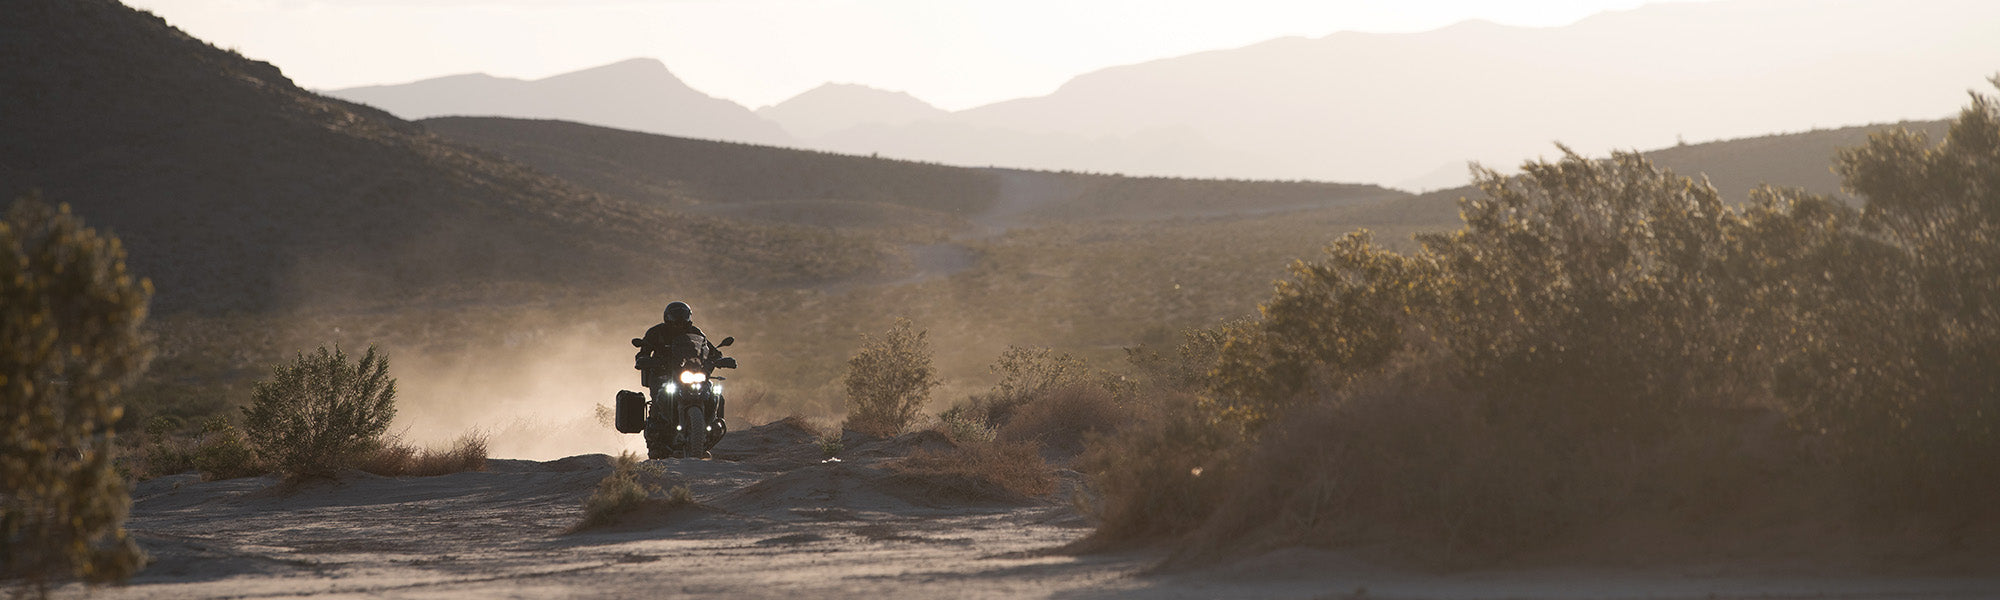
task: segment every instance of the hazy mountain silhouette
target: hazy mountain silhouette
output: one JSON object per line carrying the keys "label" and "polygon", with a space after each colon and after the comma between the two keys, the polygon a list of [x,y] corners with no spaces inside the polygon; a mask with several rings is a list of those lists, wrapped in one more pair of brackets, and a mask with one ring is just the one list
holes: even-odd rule
{"label": "hazy mountain silhouette", "polygon": [[[1997,69],[1991,40],[2000,39],[2000,4],[1978,0],[1725,0],[1658,4],[1600,14],[1561,28],[1521,28],[1474,20],[1428,32],[1403,34],[1337,33],[1319,38],[1284,38],[1248,46],[1109,68],[1076,77],[1052,93],[943,114],[909,95],[852,85],[825,85],[757,112],[792,132],[790,137],[741,108],[685,88],[655,61],[633,61],[533,82],[464,75],[407,85],[335,91],[407,116],[488,115],[561,119],[673,135],[772,144],[962,165],[1180,176],[1378,182],[1422,189],[1459,185],[1459,165],[1470,159],[1500,166],[1550,154],[1553,140],[1588,153],[1856,124],[1949,115]],[[653,81],[658,95],[703,100],[720,115],[689,119],[709,125],[665,125],[662,114],[694,116],[695,109],[651,111],[645,94],[614,90],[618,81]],[[631,101],[616,111],[579,108],[614,97]]]}
{"label": "hazy mountain silhouette", "polygon": [[[1467,160],[1510,165],[1526,157],[1552,154],[1551,140],[1597,155],[1616,148],[1664,147],[1678,139],[1705,140],[1860,123],[1949,114],[1996,68],[1993,40],[2000,39],[2000,3],[1970,0],[1735,0],[1647,5],[1634,10],[1604,13],[1561,28],[1518,28],[1477,21],[1419,34],[1338,33],[1317,39],[1292,38],[1102,70],[1077,77],[1047,96],[1008,101],[954,113],[948,122],[924,127],[876,126],[817,145],[852,151],[875,146],[886,155],[951,162],[1209,176],[1403,182]],[[1159,135],[1172,130],[1186,150],[1157,150],[1147,157],[1082,150],[1075,144]],[[990,143],[992,130],[1042,138],[1047,145]]]}
{"label": "hazy mountain silhouette", "polygon": [[915,122],[940,118],[949,113],[903,92],[886,91],[862,85],[827,83],[778,104],[758,109],[757,114],[778,124],[791,134],[802,139],[818,138],[833,133],[860,126],[900,126]]}
{"label": "hazy mountain silhouette", "polygon": [[703,94],[684,84],[657,59],[641,58],[530,81],[479,74],[456,75],[397,85],[359,87],[327,91],[328,95],[374,106],[408,119],[461,115],[551,118],[675,136],[783,145],[794,141],[777,126],[738,104]]}
{"label": "hazy mountain silhouette", "polygon": [[444,142],[418,126],[372,109],[302,91],[269,64],[248,60],[190,37],[159,19],[109,0],[16,0],[0,16],[0,151],[0,202],[39,188],[49,201],[67,203],[88,223],[123,238],[135,271],[155,281],[157,309],[219,312],[350,301],[399,304],[443,293],[455,297],[518,286],[658,285],[696,280],[714,269],[743,279],[781,281],[837,276],[878,259],[878,249],[820,230],[748,227],[595,194],[499,157]]}

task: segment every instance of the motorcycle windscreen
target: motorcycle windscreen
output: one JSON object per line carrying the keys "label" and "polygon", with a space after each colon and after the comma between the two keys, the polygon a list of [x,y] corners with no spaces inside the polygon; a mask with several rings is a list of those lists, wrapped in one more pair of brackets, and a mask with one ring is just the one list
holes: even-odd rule
{"label": "motorcycle windscreen", "polygon": [[682,336],[671,336],[666,341],[666,355],[673,359],[705,358],[705,351],[707,347],[707,342],[704,336],[697,334],[687,334]]}

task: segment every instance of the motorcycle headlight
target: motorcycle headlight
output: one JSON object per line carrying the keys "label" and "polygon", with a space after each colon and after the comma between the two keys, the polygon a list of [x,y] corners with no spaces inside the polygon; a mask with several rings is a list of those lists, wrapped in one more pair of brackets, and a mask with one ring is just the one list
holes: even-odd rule
{"label": "motorcycle headlight", "polygon": [[689,384],[696,384],[705,381],[707,378],[706,374],[698,371],[685,371],[680,374],[679,378],[682,383]]}

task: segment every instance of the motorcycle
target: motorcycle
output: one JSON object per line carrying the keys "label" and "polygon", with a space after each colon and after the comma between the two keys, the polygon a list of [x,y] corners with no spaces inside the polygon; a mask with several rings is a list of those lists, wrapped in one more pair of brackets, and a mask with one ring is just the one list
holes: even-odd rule
{"label": "motorcycle", "polygon": [[664,348],[653,348],[651,357],[643,340],[635,337],[631,343],[642,350],[635,357],[635,368],[641,372],[641,381],[648,394],[621,390],[616,398],[615,425],[618,432],[644,434],[650,459],[677,457],[708,457],[709,451],[727,432],[722,381],[727,378],[712,375],[716,368],[736,368],[736,359],[720,356],[720,348],[732,345],[735,338],[727,337],[711,348],[702,336],[690,334],[684,339],[671,340]]}

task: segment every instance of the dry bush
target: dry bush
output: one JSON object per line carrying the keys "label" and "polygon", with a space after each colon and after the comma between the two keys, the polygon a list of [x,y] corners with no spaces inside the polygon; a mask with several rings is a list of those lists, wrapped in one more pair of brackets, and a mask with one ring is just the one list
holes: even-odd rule
{"label": "dry bush", "polygon": [[135,479],[146,479],[185,472],[193,469],[192,452],[195,440],[180,431],[185,428],[185,422],[176,417],[161,415],[148,420],[135,450],[137,461],[132,469]]}
{"label": "dry bush", "polygon": [[695,504],[693,493],[689,486],[684,484],[674,486],[666,491],[665,500],[667,506],[683,506]]}
{"label": "dry bush", "polygon": [[1015,410],[1042,397],[1055,389],[1081,384],[1093,374],[1084,360],[1046,348],[1008,347],[988,370],[1003,376],[991,391],[973,397],[959,410],[983,422],[987,427],[1000,428],[1010,420]]}
{"label": "dry bush", "polygon": [[1090,514],[1100,523],[1097,530],[1079,544],[1083,549],[1113,547],[1183,534],[1199,526],[1230,490],[1218,484],[1232,452],[1240,449],[1241,437],[1221,420],[1214,405],[1182,392],[1157,391],[1134,399],[1130,424],[1090,445],[1077,462],[1077,469],[1090,477],[1091,489],[1084,499]]}
{"label": "dry bush", "polygon": [[938,430],[953,442],[960,444],[993,442],[997,436],[997,431],[984,423],[981,419],[970,416],[968,411],[954,409],[939,415]]}
{"label": "dry bush", "polygon": [[0,424],[0,545],[0,578],[21,580],[20,592],[46,595],[50,583],[73,578],[102,582],[122,580],[141,567],[145,555],[122,528],[131,499],[115,466],[112,427],[123,412],[116,400],[124,386],[144,370],[151,353],[140,332],[152,286],[127,272],[121,242],[85,226],[66,206],[50,207],[34,194],[15,202],[0,221]]}
{"label": "dry bush", "polygon": [[[1942,146],[1910,134],[1886,134],[1843,156],[1842,175],[1869,203],[1863,211],[1797,192],[1761,190],[1749,206],[1727,206],[1709,186],[1657,169],[1637,154],[1528,163],[1520,176],[1480,175],[1485,198],[1462,200],[1463,230],[1421,237],[1422,251],[1397,255],[1358,232],[1332,244],[1318,261],[1296,263],[1254,325],[1225,332],[1201,400],[1166,403],[1143,424],[1107,438],[1083,460],[1099,492],[1100,542],[1192,534],[1189,555],[1275,544],[1380,545],[1427,562],[1455,564],[1544,551],[1636,521],[1681,536],[1704,533],[1731,540],[1725,525],[1782,505],[1802,530],[1871,530],[1872,542],[1927,536],[1941,549],[1990,548],[2000,492],[2000,325],[1999,249],[2000,101],[1981,98],[1959,118]],[[1168,376],[1196,371],[1147,354],[1146,361]],[[1844,506],[1843,485],[1864,491],[1860,505]]]}
{"label": "dry bush", "polygon": [[1085,442],[1090,436],[1107,434],[1130,422],[1130,410],[1121,403],[1117,395],[1099,386],[1087,385],[1073,385],[1050,390],[1038,400],[1020,405],[1002,427],[997,430],[997,440],[1034,443],[1061,456],[1076,456],[1085,451]]}
{"label": "dry bush", "polygon": [[1042,459],[1035,444],[1018,442],[965,443],[947,450],[918,449],[891,467],[899,473],[924,477],[961,480],[971,487],[991,485],[1025,497],[1042,496],[1053,492],[1055,483],[1052,468]]}
{"label": "dry bush", "polygon": [[387,476],[398,476],[407,474],[419,451],[417,447],[404,441],[398,436],[388,436],[378,440],[354,460],[354,468],[373,474]]}
{"label": "dry bush", "polygon": [[233,426],[224,415],[216,415],[204,423],[201,436],[192,449],[190,459],[191,466],[199,471],[205,480],[219,480],[261,475],[270,472],[269,466],[259,460],[242,432]]}
{"label": "dry bush", "polygon": [[348,467],[384,433],[395,414],[396,381],[387,375],[387,359],[372,346],[358,362],[350,362],[344,353],[321,346],[315,354],[300,353],[293,362],[277,366],[270,378],[257,383],[251,405],[243,408],[246,430],[260,457],[271,463],[290,479],[331,476]]}
{"label": "dry bush", "polygon": [[930,397],[931,391],[941,383],[932,362],[933,353],[927,338],[927,331],[917,330],[912,322],[901,318],[880,338],[864,335],[862,347],[849,360],[845,383],[848,415],[845,427],[869,435],[888,436],[900,433],[907,428]]}
{"label": "dry bush", "polygon": [[372,450],[365,453],[357,460],[356,469],[383,476],[433,476],[472,471],[484,471],[487,457],[487,436],[481,433],[473,432],[461,436],[446,448],[418,448],[396,437],[383,438]]}
{"label": "dry bush", "polygon": [[643,463],[638,455],[628,451],[620,454],[614,461],[614,472],[600,481],[594,493],[584,502],[584,517],[571,531],[581,530],[611,523],[621,516],[644,505],[652,494],[664,492],[656,485],[641,483],[640,478],[644,473],[658,473],[660,467]]}

